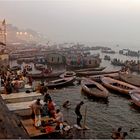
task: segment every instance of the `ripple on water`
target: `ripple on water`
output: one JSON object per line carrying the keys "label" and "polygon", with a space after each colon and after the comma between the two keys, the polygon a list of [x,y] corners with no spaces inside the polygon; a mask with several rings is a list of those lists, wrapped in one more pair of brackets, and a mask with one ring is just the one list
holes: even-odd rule
{"label": "ripple on water", "polygon": [[[129,134],[127,138],[140,138],[140,128],[139,130],[140,122],[140,111],[136,110],[130,106],[130,102],[128,98],[122,97],[122,96],[110,93],[108,105],[99,101],[89,100],[85,95],[81,94],[81,87],[79,86],[72,86],[64,89],[50,90],[51,95],[53,99],[56,103],[62,110],[64,114],[65,120],[66,120],[71,124],[75,124],[76,122],[76,116],[74,111],[76,104],[82,100],[86,103],[81,107],[81,111],[84,115],[85,110],[85,106],[87,106],[87,118],[86,123],[90,128],[90,130],[83,132],[85,133],[81,132],[77,134],[79,136],[74,136],[74,138],[105,138],[109,139],[113,128],[117,128],[122,125],[124,131],[130,132],[127,134]],[[66,110],[62,108],[62,103],[66,100],[70,100],[71,104],[71,108],[68,110]],[[132,128],[137,128],[134,133],[128,131]]]}

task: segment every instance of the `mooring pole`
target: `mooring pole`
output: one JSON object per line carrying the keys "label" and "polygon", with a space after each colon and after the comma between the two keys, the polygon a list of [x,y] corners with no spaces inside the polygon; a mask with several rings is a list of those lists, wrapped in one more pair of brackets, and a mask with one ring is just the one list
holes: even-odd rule
{"label": "mooring pole", "polygon": [[85,108],[84,120],[83,123],[83,128],[87,127],[86,126],[86,122],[87,112],[87,105]]}

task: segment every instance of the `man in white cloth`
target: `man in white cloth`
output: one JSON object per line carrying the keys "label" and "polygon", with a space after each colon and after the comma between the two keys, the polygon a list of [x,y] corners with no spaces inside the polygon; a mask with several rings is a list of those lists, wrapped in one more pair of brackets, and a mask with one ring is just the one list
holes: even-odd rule
{"label": "man in white cloth", "polygon": [[40,99],[37,99],[36,102],[35,102],[29,106],[31,107],[33,112],[35,116],[35,122],[34,123],[35,127],[37,127],[41,126],[41,112],[42,106],[40,102]]}

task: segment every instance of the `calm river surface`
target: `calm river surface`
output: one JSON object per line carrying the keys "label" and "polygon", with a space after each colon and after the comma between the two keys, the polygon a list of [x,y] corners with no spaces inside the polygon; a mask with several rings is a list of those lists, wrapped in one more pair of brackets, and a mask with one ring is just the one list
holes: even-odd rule
{"label": "calm river surface", "polygon": [[[109,97],[109,101],[110,102],[106,103],[99,101],[95,101],[91,99],[88,99],[85,95],[81,94],[81,86],[76,84],[73,86],[67,87],[60,89],[49,90],[49,92],[52,97],[58,108],[61,108],[63,113],[64,113],[64,120],[66,120],[72,125],[76,123],[76,116],[74,112],[77,102],[78,104],[81,100],[85,102],[85,104],[81,107],[81,111],[83,115],[83,119],[84,117],[85,108],[87,105],[87,116],[86,123],[90,130],[82,131],[77,132],[75,136],[72,138],[96,138],[100,139],[104,138],[109,139],[111,138],[111,133],[113,128],[117,128],[122,125],[124,131],[128,132],[128,134],[127,138],[140,138],[140,110],[132,105],[129,98],[124,97],[116,93],[110,92]],[[118,67],[111,66],[109,61],[106,61],[102,60],[102,62],[101,66],[107,66],[106,70],[108,70],[121,69]],[[108,54],[113,58],[119,58],[123,60],[132,59],[136,59],[137,61],[137,58],[128,57],[117,54]],[[62,108],[62,104],[65,100],[69,100],[71,103],[71,107],[68,111]],[[136,128],[134,133],[128,131],[132,128]],[[101,58],[105,58],[103,56],[107,54],[102,54],[100,53]],[[91,53],[97,53],[101,51],[99,51],[94,51]]]}
{"label": "calm river surface", "polygon": [[[77,103],[82,100],[86,103],[82,106],[81,111],[83,114],[83,118],[84,116],[85,108],[87,105],[87,116],[86,123],[90,130],[85,131],[85,133],[80,132],[80,136],[75,134],[74,138],[99,138],[97,139],[104,138],[109,139],[113,128],[117,128],[122,125],[124,131],[128,132],[128,134],[127,138],[140,138],[140,110],[131,104],[130,99],[122,96],[116,93],[110,92],[109,97],[109,101],[110,102],[106,103],[99,101],[95,101],[91,99],[88,99],[85,95],[81,94],[81,87],[80,85],[77,85],[73,86],[57,90],[51,90],[50,92],[52,97],[58,106],[61,107],[63,102],[68,99],[71,103],[71,107],[68,111],[63,109],[63,112],[66,120],[72,124],[76,124],[76,116],[74,112],[74,109]],[[137,57],[134,58],[120,55],[117,52],[114,56],[114,54],[108,54],[113,58],[118,58],[122,60],[130,60],[132,59],[137,60]],[[111,66],[109,61],[106,61],[102,60],[102,62],[101,66],[107,66],[107,70],[121,69],[118,67]],[[100,57],[103,58],[107,54],[103,54],[98,51],[92,51],[92,54],[96,53],[100,53]],[[134,133],[128,131],[132,128],[136,128]]]}

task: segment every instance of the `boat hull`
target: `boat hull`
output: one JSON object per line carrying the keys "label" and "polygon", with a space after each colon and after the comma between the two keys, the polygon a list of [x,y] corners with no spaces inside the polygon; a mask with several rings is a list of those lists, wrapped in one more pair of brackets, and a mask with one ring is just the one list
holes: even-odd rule
{"label": "boat hull", "polygon": [[133,103],[137,106],[140,107],[140,89],[138,90],[133,90],[129,92],[130,95]]}
{"label": "boat hull", "polygon": [[83,69],[75,70],[75,72],[79,72],[90,71],[101,71],[105,69],[107,67],[101,67],[97,68],[87,68]]}
{"label": "boat hull", "polygon": [[76,76],[76,73],[72,71],[67,71],[60,75],[61,78],[69,77]]}
{"label": "boat hull", "polygon": [[[87,93],[87,95],[98,98],[102,98],[107,99],[109,94],[108,93],[107,89],[106,89],[100,84],[87,78],[84,78],[81,82],[81,86],[83,91],[86,93]],[[96,90],[92,90],[90,87],[94,88]]]}
{"label": "boat hull", "polygon": [[75,77],[62,78],[55,80],[49,82],[46,86],[49,88],[57,88],[60,87],[58,88],[62,87],[72,85],[75,80],[76,77],[74,76]]}
{"label": "boat hull", "polygon": [[124,82],[117,80],[116,80],[112,78],[107,77],[103,77],[102,79],[101,77],[101,82],[102,80],[103,85],[109,89],[116,91],[125,95],[129,95],[129,93],[131,90],[138,89],[138,87],[134,86]]}
{"label": "boat hull", "polygon": [[96,75],[107,74],[120,72],[118,70],[116,71],[93,71],[79,72],[75,73],[79,76],[85,76]]}
{"label": "boat hull", "polygon": [[129,74],[125,73],[119,73],[119,76],[121,80],[130,84],[140,87],[140,76],[136,75]]}
{"label": "boat hull", "polygon": [[53,72],[55,73],[45,74],[41,73],[35,74],[27,74],[27,76],[30,76],[35,79],[44,78],[55,78],[60,76],[63,72]]}

